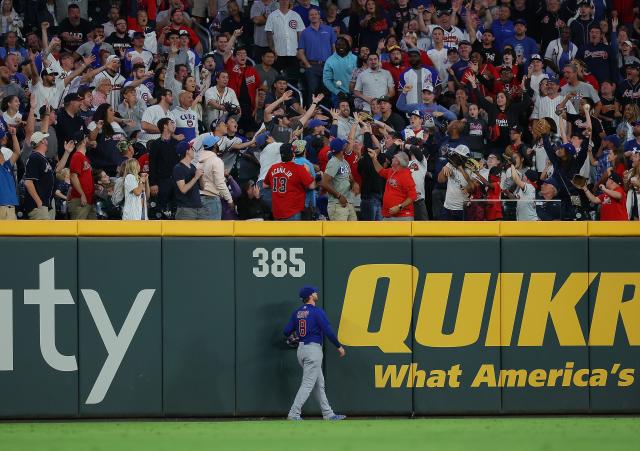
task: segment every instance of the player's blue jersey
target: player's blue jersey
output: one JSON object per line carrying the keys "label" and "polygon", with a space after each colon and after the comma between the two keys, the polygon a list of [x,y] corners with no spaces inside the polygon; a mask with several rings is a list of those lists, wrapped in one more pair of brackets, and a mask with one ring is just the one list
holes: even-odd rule
{"label": "player's blue jersey", "polygon": [[285,336],[289,336],[292,332],[296,331],[300,339],[304,344],[315,343],[322,344],[324,334],[337,347],[341,346],[323,310],[310,304],[305,304],[293,312],[287,325],[284,330]]}

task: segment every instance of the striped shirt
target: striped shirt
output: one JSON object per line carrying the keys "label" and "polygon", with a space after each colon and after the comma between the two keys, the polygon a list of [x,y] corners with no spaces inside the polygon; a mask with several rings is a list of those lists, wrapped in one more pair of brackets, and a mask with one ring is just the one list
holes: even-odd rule
{"label": "striped shirt", "polygon": [[113,107],[114,111],[116,111],[120,103],[121,90],[125,83],[125,79],[119,72],[112,76],[105,70],[104,70],[95,76],[92,86],[98,86],[99,81],[103,79],[108,79],[111,85],[111,90],[107,98],[108,103]]}
{"label": "striped shirt", "polygon": [[[534,108],[530,119],[541,119],[547,117],[549,117],[553,119],[556,125],[557,129],[559,129],[560,123],[560,118],[556,113],[556,107],[561,104],[565,96],[559,95],[553,99],[547,96],[543,97],[539,97],[536,93],[534,103]],[[571,102],[567,102],[567,109],[570,114],[575,114],[575,110]]]}

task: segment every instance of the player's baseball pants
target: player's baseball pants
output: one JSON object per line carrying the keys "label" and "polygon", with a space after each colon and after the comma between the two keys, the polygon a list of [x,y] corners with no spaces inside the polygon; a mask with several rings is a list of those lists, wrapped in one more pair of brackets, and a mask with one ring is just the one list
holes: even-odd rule
{"label": "player's baseball pants", "polygon": [[325,385],[322,370],[322,361],[323,357],[322,346],[316,343],[306,344],[301,342],[297,350],[297,356],[299,363],[303,369],[303,375],[301,384],[288,415],[288,417],[295,418],[299,417],[303,406],[312,392],[320,405],[323,417],[328,418],[334,415],[325,393]]}

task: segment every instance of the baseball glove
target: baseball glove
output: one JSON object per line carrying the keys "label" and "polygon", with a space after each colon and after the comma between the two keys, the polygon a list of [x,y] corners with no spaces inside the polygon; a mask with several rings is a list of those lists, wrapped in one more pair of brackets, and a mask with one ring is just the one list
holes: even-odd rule
{"label": "baseball glove", "polygon": [[286,344],[291,348],[297,348],[299,343],[299,338],[298,333],[294,331],[293,333],[286,338]]}
{"label": "baseball glove", "polygon": [[535,121],[533,125],[533,133],[534,137],[540,137],[548,135],[551,131],[550,125],[549,125],[547,121],[543,119],[538,119],[540,120]]}

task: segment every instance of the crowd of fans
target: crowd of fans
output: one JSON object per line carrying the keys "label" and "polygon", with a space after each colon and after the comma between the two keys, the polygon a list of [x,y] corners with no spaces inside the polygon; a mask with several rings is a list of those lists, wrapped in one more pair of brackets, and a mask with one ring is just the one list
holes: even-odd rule
{"label": "crowd of fans", "polygon": [[0,5],[0,219],[72,219],[411,220],[638,220],[640,215],[640,16],[638,0],[340,0],[296,0],[124,0],[111,3],[82,0],[3,0]]}

